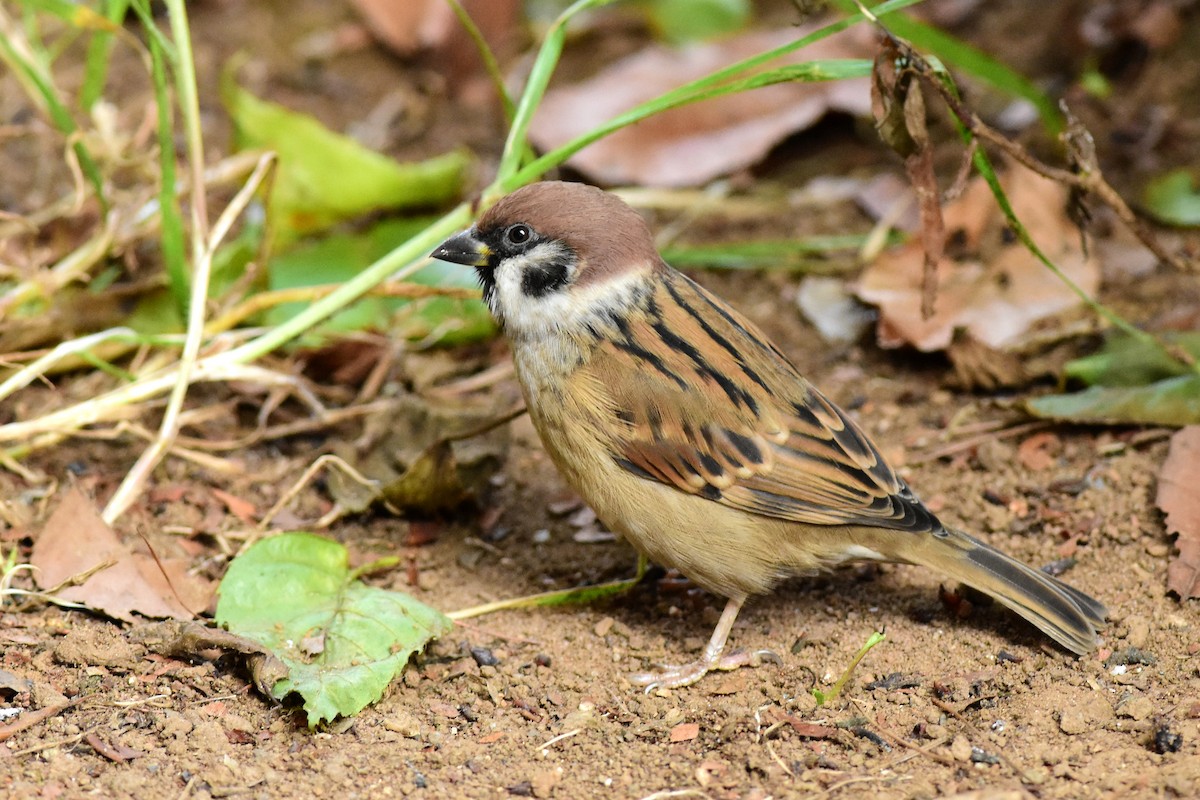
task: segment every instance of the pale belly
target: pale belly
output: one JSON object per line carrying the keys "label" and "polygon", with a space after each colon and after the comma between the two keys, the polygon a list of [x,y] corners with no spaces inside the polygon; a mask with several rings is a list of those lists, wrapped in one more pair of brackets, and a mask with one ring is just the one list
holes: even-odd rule
{"label": "pale belly", "polygon": [[765,593],[784,576],[817,570],[831,560],[813,556],[795,544],[803,526],[756,517],[666,485],[640,478],[618,467],[602,444],[582,426],[565,427],[559,414],[547,413],[544,407],[530,403],[531,417],[546,449],[562,475],[606,525],[654,563],[675,568],[702,587],[728,597]]}
{"label": "pale belly", "polygon": [[754,515],[634,474],[619,467],[596,431],[605,422],[596,418],[597,408],[585,407],[566,408],[569,401],[559,389],[565,382],[552,376],[559,369],[568,368],[566,358],[550,362],[517,353],[517,372],[534,425],[546,450],[564,478],[595,511],[600,520],[650,560],[665,567],[672,567],[705,588],[730,598],[768,592],[780,580],[794,574],[809,574],[848,560],[880,557],[873,532],[784,521]]}

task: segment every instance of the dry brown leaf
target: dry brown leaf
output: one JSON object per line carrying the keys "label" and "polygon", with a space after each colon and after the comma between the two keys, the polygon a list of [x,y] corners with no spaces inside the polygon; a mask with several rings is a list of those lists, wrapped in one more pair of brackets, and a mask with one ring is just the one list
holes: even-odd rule
{"label": "dry brown leaf", "polygon": [[1001,388],[1011,388],[1021,385],[1029,380],[1029,371],[1018,355],[990,347],[974,338],[964,330],[958,330],[945,352],[952,365],[958,385],[965,389],[991,391]]}
{"label": "dry brown leaf", "polygon": [[678,724],[671,729],[669,737],[670,742],[675,743],[693,740],[699,735],[700,727],[698,723],[685,723]]}
{"label": "dry brown leaf", "polygon": [[1169,565],[1167,577],[1168,589],[1184,599],[1200,597],[1200,494],[1197,490],[1200,479],[1200,426],[1188,426],[1172,435],[1168,454],[1159,474],[1156,504],[1165,513],[1167,529],[1178,535],[1175,544],[1178,553]]}
{"label": "dry brown leaf", "polygon": [[399,398],[392,410],[376,415],[367,423],[371,433],[355,442],[341,441],[334,444],[334,453],[376,483],[366,487],[336,470],[330,472],[327,484],[332,495],[339,505],[352,512],[358,512],[381,500],[397,511],[429,514],[458,508],[464,501],[482,496],[492,475],[499,466],[507,443],[507,426],[502,425],[476,436],[464,436],[468,432],[480,430],[500,415],[488,409],[445,402],[436,405],[414,397]]}
{"label": "dry brown leaf", "polygon": [[[412,56],[421,51],[431,51],[442,74],[448,75],[452,84],[474,71],[482,64],[477,54],[476,46],[460,23],[447,0],[350,0],[363,18],[366,26],[377,39],[402,56]],[[503,44],[518,34],[521,5],[517,0],[462,0],[462,5],[492,49],[503,49]]]}
{"label": "dry brown leaf", "polygon": [[253,503],[217,488],[212,488],[211,491],[214,496],[225,505],[227,509],[247,525],[252,525],[256,523],[257,509]]}
{"label": "dry brown leaf", "polygon": [[83,604],[89,608],[124,621],[133,621],[134,612],[149,617],[189,619],[207,607],[212,595],[210,583],[188,573],[188,562],[182,559],[161,559],[161,568],[150,554],[133,552],[121,542],[87,497],[79,489],[71,489],[47,522],[33,544],[31,563],[37,568],[36,579],[41,588],[50,589],[108,562],[112,565],[96,572],[80,585],[64,588],[56,595],[62,599]]}
{"label": "dry brown leaf", "polygon": [[[868,78],[817,83],[786,83],[721,97],[664,112],[617,132],[582,150],[566,163],[600,183],[676,187],[698,185],[755,163],[786,136],[812,125],[831,109],[864,116],[871,112]],[[757,31],[711,43],[695,44],[679,49],[656,44],[615,63],[587,81],[548,92],[532,123],[530,138],[539,149],[552,150],[645,101],[744,58],[775,48],[805,35],[814,28],[804,26],[776,31]],[[771,66],[825,58],[870,58],[871,47],[849,31],[821,41],[775,62]]]}
{"label": "dry brown leaf", "polygon": [[944,223],[934,167],[933,152],[926,122],[925,106],[920,83],[915,79],[912,71],[902,68],[903,58],[894,40],[886,40],[876,56],[872,72],[872,107],[880,137],[903,157],[909,181],[916,195],[921,227],[921,237],[925,259],[921,303],[922,315],[927,318],[933,315],[937,286],[937,265],[943,254],[945,243]]}
{"label": "dry brown leaf", "polygon": [[1041,471],[1049,468],[1054,465],[1056,456],[1061,449],[1061,440],[1054,434],[1050,432],[1039,432],[1028,437],[1022,441],[1018,448],[1018,456],[1023,466],[1032,471]]}
{"label": "dry brown leaf", "polygon": [[[982,177],[971,182],[961,197],[946,206],[944,216],[948,240],[955,246],[938,262],[938,291],[936,312],[926,320],[921,314],[924,256],[922,243],[915,241],[883,254],[862,274],[856,291],[860,298],[879,307],[878,340],[884,348],[910,344],[923,351],[943,350],[950,344],[957,329],[966,329],[974,338],[995,349],[1015,345],[1034,322],[1077,306],[1080,299],[1013,236]],[[1098,289],[1100,272],[1097,260],[1081,251],[1079,232],[1066,215],[1067,192],[1062,186],[1015,165],[1001,180],[1016,214],[1048,258],[1090,295]]]}

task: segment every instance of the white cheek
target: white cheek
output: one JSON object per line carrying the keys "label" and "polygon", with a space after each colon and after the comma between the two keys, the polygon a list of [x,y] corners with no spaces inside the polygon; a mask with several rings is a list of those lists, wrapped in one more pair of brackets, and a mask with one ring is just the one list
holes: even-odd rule
{"label": "white cheek", "polygon": [[552,255],[546,251],[556,246],[548,243],[539,245],[523,255],[507,258],[500,264],[496,272],[496,304],[510,333],[536,336],[550,334],[574,317],[577,303],[568,285],[539,297],[528,296],[522,287],[523,278],[526,266],[532,261],[540,261]]}

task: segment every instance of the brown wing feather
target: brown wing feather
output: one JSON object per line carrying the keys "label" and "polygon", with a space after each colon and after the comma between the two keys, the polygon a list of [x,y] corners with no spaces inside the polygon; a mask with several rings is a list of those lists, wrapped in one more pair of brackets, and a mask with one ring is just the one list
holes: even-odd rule
{"label": "brown wing feather", "polygon": [[[893,471],[861,430],[808,382],[752,324],[683,275],[668,269],[656,293],[646,298],[645,313],[634,320],[613,321],[614,327],[584,368],[607,401],[598,412],[613,415],[623,424],[609,445],[614,461],[630,472],[736,508],[775,518],[820,525],[862,524],[917,532],[941,532],[942,526]],[[708,403],[691,387],[701,382],[728,402]],[[665,320],[661,310],[671,304],[686,312]]]}

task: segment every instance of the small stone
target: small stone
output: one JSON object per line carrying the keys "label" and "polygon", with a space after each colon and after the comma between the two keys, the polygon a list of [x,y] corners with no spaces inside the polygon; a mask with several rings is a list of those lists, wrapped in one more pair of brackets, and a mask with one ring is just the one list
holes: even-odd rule
{"label": "small stone", "polygon": [[1075,735],[1083,733],[1088,730],[1089,726],[1086,716],[1081,709],[1072,707],[1064,710],[1060,713],[1059,726],[1062,732],[1071,735]]}
{"label": "small stone", "polygon": [[562,775],[561,767],[556,769],[540,771],[533,776],[530,782],[532,788],[533,796],[537,798],[549,798],[552,794],[554,788],[560,780]]}
{"label": "small stone", "polygon": [[1144,697],[1139,696],[1132,697],[1125,701],[1118,704],[1116,710],[1117,715],[1139,721],[1146,719],[1153,713],[1154,709],[1152,702]]}
{"label": "small stone", "polygon": [[1029,784],[1034,785],[1040,785],[1045,783],[1049,778],[1049,774],[1047,770],[1043,768],[1031,768],[1024,773],[1024,781]]}
{"label": "small stone", "polygon": [[1126,623],[1128,630],[1125,639],[1129,646],[1143,651],[1146,646],[1150,630],[1149,622],[1145,617],[1138,615],[1132,615],[1127,618]]}
{"label": "small stone", "polygon": [[970,762],[972,754],[972,747],[969,741],[963,735],[957,735],[950,744],[949,751],[952,758],[957,761],[962,762]]}
{"label": "small stone", "polygon": [[419,737],[420,733],[420,724],[416,717],[411,714],[404,712],[400,712],[390,716],[384,720],[383,727],[387,730],[401,735],[407,738],[414,739]]}
{"label": "small stone", "polygon": [[481,646],[469,647],[469,653],[479,667],[494,667],[500,663],[499,658],[489,649]]}
{"label": "small stone", "polygon": [[604,617],[595,625],[594,630],[595,635],[602,638],[609,633],[616,621],[611,617]]}
{"label": "small stone", "polygon": [[1063,732],[1072,735],[1083,733],[1089,730],[1100,728],[1113,718],[1113,708],[1100,692],[1091,692],[1083,698],[1060,711],[1059,726]]}

